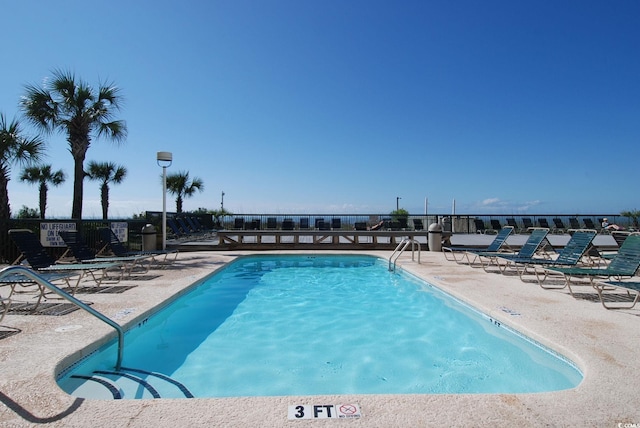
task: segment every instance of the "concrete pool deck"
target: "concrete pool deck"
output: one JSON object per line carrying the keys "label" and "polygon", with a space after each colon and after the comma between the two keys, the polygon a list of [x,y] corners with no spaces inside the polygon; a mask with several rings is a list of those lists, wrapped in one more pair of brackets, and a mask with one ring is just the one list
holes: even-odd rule
{"label": "concrete pool deck", "polygon": [[[329,426],[348,424],[366,427],[471,426],[640,426],[640,308],[610,311],[603,308],[591,287],[578,287],[579,298],[572,297],[567,290],[543,290],[534,282],[523,282],[515,275],[500,275],[446,261],[442,253],[422,251],[420,264],[411,260],[410,251],[398,259],[398,266],[426,280],[499,321],[514,328],[560,353],[577,364],[584,374],[584,380],[578,387],[570,390],[535,394],[472,394],[307,396],[133,400],[91,400],[72,397],[59,390],[54,375],[80,356],[112,337],[113,329],[80,310],[61,316],[7,314],[0,327],[1,332],[19,329],[19,333],[0,339],[0,353],[3,363],[0,391],[0,426],[35,426],[84,427],[88,426],[169,427],[181,426],[268,427]],[[78,294],[79,299],[92,302],[92,307],[123,325],[133,325],[144,320],[154,308],[244,252],[194,252],[180,254],[177,262],[166,270],[152,270],[140,279],[123,281],[117,286],[136,286],[121,293]],[[354,403],[360,406],[362,415],[358,420],[287,420],[288,406]],[[359,252],[387,258],[389,251]],[[316,251],[304,253],[344,253],[335,251]],[[301,252],[280,251],[271,253],[285,254]]]}

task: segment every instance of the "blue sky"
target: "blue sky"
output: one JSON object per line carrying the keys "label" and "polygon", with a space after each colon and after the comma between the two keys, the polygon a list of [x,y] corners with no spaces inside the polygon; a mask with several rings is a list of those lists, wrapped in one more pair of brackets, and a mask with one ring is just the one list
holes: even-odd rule
{"label": "blue sky", "polygon": [[[94,139],[86,160],[109,161],[126,166],[129,172],[123,184],[111,186],[110,216],[117,217],[162,208],[161,170],[155,160],[157,151],[171,151],[175,160],[167,172],[186,171],[204,181],[205,191],[185,200],[185,209],[219,209],[223,190],[225,208],[235,213],[388,213],[399,205],[414,214],[424,213],[427,198],[429,213],[449,213],[455,198],[457,213],[612,213],[640,207],[635,186],[640,146],[640,4],[637,0],[599,1],[466,1],[289,0],[131,1],[90,2],[76,0],[3,2],[3,49],[4,64],[0,81],[0,110],[10,119],[21,114],[18,105],[26,84],[40,84],[59,67],[94,85],[113,80],[121,89],[126,101],[118,117],[128,122],[128,140],[120,146]],[[17,181],[20,167],[15,165],[8,191],[13,212],[38,205],[37,187]],[[64,135],[46,135],[48,163],[72,176],[73,164]],[[47,216],[69,217],[71,210],[72,178],[62,186],[50,189]],[[83,217],[100,218],[99,183],[86,181]],[[168,210],[176,208],[172,195],[168,196]],[[23,122],[29,134],[36,132]]]}

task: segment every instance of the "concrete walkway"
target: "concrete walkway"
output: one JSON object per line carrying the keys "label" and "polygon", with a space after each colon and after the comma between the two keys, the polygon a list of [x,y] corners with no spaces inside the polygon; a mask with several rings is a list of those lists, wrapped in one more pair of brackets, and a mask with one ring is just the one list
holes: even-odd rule
{"label": "concrete walkway", "polygon": [[[544,290],[534,283],[521,281],[517,276],[496,274],[446,261],[441,253],[423,252],[420,265],[411,261],[409,254],[401,256],[398,265],[484,312],[494,319],[518,330],[574,361],[584,373],[584,381],[573,390],[532,394],[380,395],[255,397],[208,399],[172,399],[108,401],[79,399],[64,394],[55,383],[55,374],[112,337],[112,329],[80,310],[63,316],[7,315],[0,330],[6,332],[16,328],[19,333],[0,339],[0,355],[3,365],[0,387],[0,426],[14,427],[33,426],[74,427],[100,426],[137,427],[284,427],[352,425],[366,427],[468,426],[479,427],[597,426],[602,427],[635,426],[640,425],[640,373],[638,366],[640,335],[640,309],[608,311],[592,298],[596,295],[591,287],[579,287],[580,298],[571,297],[566,290]],[[92,307],[125,326],[132,326],[145,320],[154,308],[243,253],[242,252],[184,252],[170,269],[153,271],[143,279],[122,281],[121,286],[136,286],[120,294],[78,294],[80,298],[92,302]],[[360,405],[362,416],[356,420],[292,421],[287,419],[288,406],[352,402]],[[385,259],[390,252],[374,252]]]}

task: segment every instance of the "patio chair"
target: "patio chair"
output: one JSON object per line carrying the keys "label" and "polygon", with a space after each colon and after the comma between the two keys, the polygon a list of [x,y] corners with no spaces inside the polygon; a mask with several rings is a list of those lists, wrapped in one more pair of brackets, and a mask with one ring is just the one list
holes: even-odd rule
{"label": "patio chair", "polygon": [[310,226],[309,219],[308,217],[301,217],[299,221],[299,225],[300,229],[305,230],[309,229]]}
{"label": "patio chair", "polygon": [[542,247],[546,240],[549,230],[544,228],[531,228],[531,234],[517,253],[508,254],[497,252],[486,252],[488,251],[473,253],[480,262],[481,266],[486,272],[488,267],[495,264],[502,271],[501,265],[498,263],[498,259],[506,260],[513,259],[528,259],[533,257]]}
{"label": "patio chair", "polygon": [[96,252],[89,248],[84,241],[79,231],[74,231],[69,230],[65,231],[59,231],[58,234],[62,239],[75,259],[81,263],[105,263],[114,262],[123,264],[126,274],[129,275],[139,266],[138,272],[145,273],[149,270],[151,263],[151,255],[145,255],[128,256],[120,257],[97,257]]}
{"label": "patio chair", "polygon": [[563,286],[540,285],[544,288],[554,288],[559,289],[567,287],[571,295],[573,295],[573,291],[571,287],[573,278],[588,279],[588,285],[594,286],[596,279],[603,279],[614,278],[616,281],[626,277],[633,277],[640,266],[640,235],[630,235],[624,242],[615,256],[607,266],[603,268],[599,267],[594,268],[582,267],[550,267],[546,269],[552,274],[560,274],[564,276],[565,281]]}
{"label": "patio chair", "polygon": [[581,230],[575,232],[565,246],[558,254],[556,258],[524,257],[508,255],[498,255],[499,259],[506,261],[500,271],[505,272],[509,267],[514,267],[518,273],[521,279],[531,268],[536,276],[539,285],[547,278],[547,270],[540,271],[538,267],[552,266],[556,267],[563,266],[567,267],[572,266],[576,266],[591,246],[594,239],[597,233],[595,230]]}
{"label": "patio chair", "polygon": [[491,219],[490,221],[491,227],[496,233],[502,229],[502,227],[499,220],[495,219]]}
{"label": "patio chair", "polygon": [[[499,232],[491,243],[486,247],[475,247],[475,248],[460,246],[445,246],[441,248],[446,260],[455,261],[459,264],[466,258],[468,264],[473,264],[473,261],[469,259],[470,255],[481,252],[497,252],[501,250],[504,245],[506,245],[506,241],[508,237],[514,230],[512,226],[504,226]],[[460,258],[456,257],[456,254],[461,254]]]}
{"label": "patio chair", "polygon": [[[119,281],[122,277],[121,263],[114,262],[104,263],[80,263],[58,264],[46,251],[37,237],[31,230],[23,229],[10,229],[9,235],[18,248],[22,256],[27,262],[32,269],[38,272],[77,274],[78,278],[74,286],[70,285],[73,294],[77,288],[81,280],[88,277],[92,278],[96,285],[101,285],[103,281]],[[110,277],[107,272],[117,270],[119,274],[117,278]],[[99,277],[96,273],[100,273]]]}
{"label": "patio chair", "polygon": [[412,220],[414,225],[414,229],[418,231],[419,230],[424,230],[424,227],[422,219],[415,219],[415,218]]}
{"label": "patio chair", "polygon": [[[152,266],[156,265],[160,267],[164,267],[176,261],[179,251],[177,250],[165,250],[143,251],[129,251],[122,243],[110,227],[99,228],[98,230],[101,242],[103,246],[101,250],[97,252],[97,256],[100,256],[103,252],[108,250],[116,256],[120,257],[143,256],[151,257]],[[171,254],[173,257],[169,257]]]}
{"label": "patio chair", "polygon": [[331,229],[334,230],[340,230],[342,226],[341,225],[341,219],[339,218],[332,218],[331,223]]}

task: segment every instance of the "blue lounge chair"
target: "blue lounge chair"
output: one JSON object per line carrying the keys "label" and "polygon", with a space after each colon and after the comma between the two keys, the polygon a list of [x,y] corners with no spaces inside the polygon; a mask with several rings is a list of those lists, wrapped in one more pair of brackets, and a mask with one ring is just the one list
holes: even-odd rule
{"label": "blue lounge chair", "polygon": [[86,245],[79,231],[59,231],[58,233],[77,262],[84,263],[122,263],[128,277],[135,269],[140,273],[145,273],[149,270],[151,263],[151,256],[147,255],[141,255],[118,257],[97,257],[95,252]]}
{"label": "blue lounge chair", "polygon": [[[459,246],[448,246],[442,247],[442,251],[446,259],[450,261],[455,261],[460,264],[466,258],[467,263],[471,265],[475,259],[475,254],[482,252],[492,252],[494,253],[500,251],[505,244],[508,237],[515,229],[511,226],[504,226],[491,243],[487,247],[475,248]],[[472,261],[469,257],[470,255],[474,255],[474,259]],[[461,254],[460,258],[456,257],[456,254]]]}
{"label": "blue lounge chair", "polygon": [[[57,264],[55,260],[48,254],[36,236],[31,230],[23,229],[13,229],[9,231],[9,235],[16,245],[24,258],[28,263],[31,268],[39,273],[44,272],[50,273],[67,274],[77,274],[78,278],[74,286],[69,285],[73,294],[76,290],[81,280],[89,276],[92,278],[96,285],[100,285],[105,281],[119,281],[122,277],[121,263],[112,262],[108,263],[81,263]],[[118,271],[118,277],[116,278],[108,275],[108,271]]]}
{"label": "blue lounge chair", "polygon": [[601,279],[605,280],[611,278],[616,280],[620,280],[625,277],[629,278],[633,277],[640,266],[640,235],[630,235],[626,239],[615,256],[607,266],[603,268],[598,267],[594,268],[582,267],[550,267],[546,269],[552,274],[563,274],[565,281],[563,286],[551,286],[543,284],[543,288],[561,288],[568,287],[570,294],[573,295],[573,291],[571,287],[574,279],[579,279],[588,280],[588,285],[592,285],[596,284],[596,279]]}
{"label": "blue lounge chair", "polygon": [[502,260],[527,259],[531,258],[543,248],[546,241],[547,243],[547,235],[550,229],[542,228],[533,228],[529,237],[517,253],[509,254],[498,252],[479,252],[475,253],[476,259],[480,261],[482,267],[486,272],[488,267],[495,265],[502,271],[501,265],[498,259]]}
{"label": "blue lounge chair", "polygon": [[[0,286],[9,286],[9,292],[7,296],[0,298],[3,310],[8,311],[10,306],[13,301],[12,298],[14,294],[32,293],[36,294],[36,301],[31,311],[35,311],[44,297],[46,291],[34,280],[22,274],[14,272],[4,272],[4,270],[0,272]],[[51,283],[61,280],[66,285],[73,290],[73,288],[70,284],[70,279],[78,273],[72,272],[40,272],[39,270],[38,274],[41,278]],[[4,316],[4,314],[1,315],[0,322]]]}
{"label": "blue lounge chair", "polygon": [[526,274],[532,269],[540,285],[546,279],[547,271],[545,270],[540,271],[537,267],[545,267],[576,266],[583,256],[592,245],[593,240],[597,233],[595,230],[584,230],[575,232],[556,258],[524,257],[505,255],[498,255],[499,259],[506,261],[506,264],[500,264],[502,273],[510,267],[514,267],[517,271],[521,279]]}
{"label": "blue lounge chair", "polygon": [[[152,266],[158,266],[163,268],[177,260],[178,250],[166,250],[144,251],[130,251],[125,247],[111,228],[106,227],[99,229],[99,234],[103,247],[97,254],[98,256],[107,250],[109,251],[118,257],[128,257],[135,256],[139,257],[144,256],[152,258]],[[173,257],[169,257],[171,254]]]}

